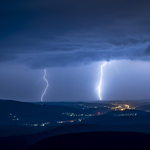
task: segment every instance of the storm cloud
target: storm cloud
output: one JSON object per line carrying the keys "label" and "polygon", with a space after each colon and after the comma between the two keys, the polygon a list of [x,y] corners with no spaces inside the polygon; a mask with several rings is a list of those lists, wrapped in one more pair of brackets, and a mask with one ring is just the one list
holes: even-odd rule
{"label": "storm cloud", "polygon": [[1,20],[0,27],[0,61],[1,63],[9,61],[19,62],[33,68],[45,68],[61,66],[88,64],[92,62],[106,60],[106,61],[123,59],[138,60],[149,60],[150,58],[150,16],[150,8],[149,10],[150,2],[147,0],[131,0],[133,1],[125,0],[83,0],[50,0],[52,1],[46,0],[41,1],[39,0],[28,0],[18,1],[20,0],[12,1],[6,0],[0,2],[0,16]]}
{"label": "storm cloud", "polygon": [[146,54],[150,55],[150,44],[145,51]]}

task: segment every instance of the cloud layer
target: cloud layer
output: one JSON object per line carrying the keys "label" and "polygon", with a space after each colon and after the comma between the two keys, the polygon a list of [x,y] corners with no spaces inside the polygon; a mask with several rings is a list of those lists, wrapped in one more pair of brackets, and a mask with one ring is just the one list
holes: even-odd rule
{"label": "cloud layer", "polygon": [[18,63],[22,63],[34,68],[44,68],[62,66],[87,64],[96,61],[118,59],[145,60],[150,60],[150,23],[149,16],[150,12],[149,8],[150,2],[147,0],[131,0],[133,1],[125,0],[120,1],[118,0],[76,0],[63,0],[42,0],[44,1],[36,0],[25,0],[21,1],[17,0],[14,2],[7,0],[0,2],[0,17],[2,22],[0,25],[0,62],[14,61]]}

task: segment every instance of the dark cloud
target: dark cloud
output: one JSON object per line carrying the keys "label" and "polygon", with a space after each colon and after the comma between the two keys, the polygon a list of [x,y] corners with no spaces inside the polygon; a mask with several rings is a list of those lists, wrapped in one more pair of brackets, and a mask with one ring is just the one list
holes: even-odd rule
{"label": "dark cloud", "polygon": [[16,62],[20,62],[35,68],[40,68],[60,66],[84,64],[90,63],[94,61],[117,59],[131,59],[148,60],[149,56],[144,54],[149,54],[149,48],[147,48],[150,44],[150,23],[149,16],[150,12],[149,8],[150,2],[147,0],[121,0],[123,1],[117,0],[76,0],[50,0],[52,1],[46,0],[28,0],[18,1],[20,0],[12,1],[6,0],[0,2],[0,17],[1,21],[0,28],[0,49],[1,57],[0,62],[16,60]]}
{"label": "dark cloud", "polygon": [[0,62],[9,62],[17,59],[18,57],[16,55],[12,54],[1,53],[0,58]]}
{"label": "dark cloud", "polygon": [[150,44],[145,51],[146,54],[150,55]]}

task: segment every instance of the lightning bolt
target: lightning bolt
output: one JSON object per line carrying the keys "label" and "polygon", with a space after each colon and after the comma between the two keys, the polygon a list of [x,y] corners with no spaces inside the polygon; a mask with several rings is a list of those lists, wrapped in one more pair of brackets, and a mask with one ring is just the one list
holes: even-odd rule
{"label": "lightning bolt", "polygon": [[45,79],[46,73],[46,69],[44,69],[44,74],[43,78],[45,81],[47,85],[46,84],[46,88],[45,88],[43,93],[41,97],[41,101],[43,101],[43,96],[44,96],[49,85],[49,84],[46,78]]}
{"label": "lightning bolt", "polygon": [[101,93],[102,90],[101,89],[103,76],[103,68],[106,64],[108,62],[105,61],[101,66],[101,72],[100,83],[97,89],[98,91],[99,96],[100,100],[102,100]]}

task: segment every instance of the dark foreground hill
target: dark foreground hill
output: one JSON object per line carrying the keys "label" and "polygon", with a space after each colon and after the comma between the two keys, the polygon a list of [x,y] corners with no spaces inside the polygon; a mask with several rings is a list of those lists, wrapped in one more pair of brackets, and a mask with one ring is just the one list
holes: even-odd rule
{"label": "dark foreground hill", "polygon": [[88,132],[97,132],[95,131],[102,132],[112,131],[114,132],[118,131],[122,132],[137,132],[146,133],[150,134],[150,130],[149,125],[128,125],[103,125],[85,124],[79,124],[75,125],[67,125],[55,127],[46,131],[34,134],[25,135],[21,135],[4,137],[0,137],[0,150],[23,150],[28,147],[35,144],[36,143],[41,140],[49,137],[53,137],[58,135],[62,135],[75,133]]}
{"label": "dark foreground hill", "polygon": [[112,149],[119,150],[136,150],[140,149],[149,150],[149,147],[150,135],[145,134],[141,133],[123,132],[89,132],[85,133],[77,133],[61,135],[56,136],[45,139],[38,142],[34,145],[27,149],[28,150],[43,150],[41,149],[48,150],[57,150],[61,149],[70,150],[84,150],[82,149],[89,150],[93,150],[97,149],[104,150],[108,150]]}

